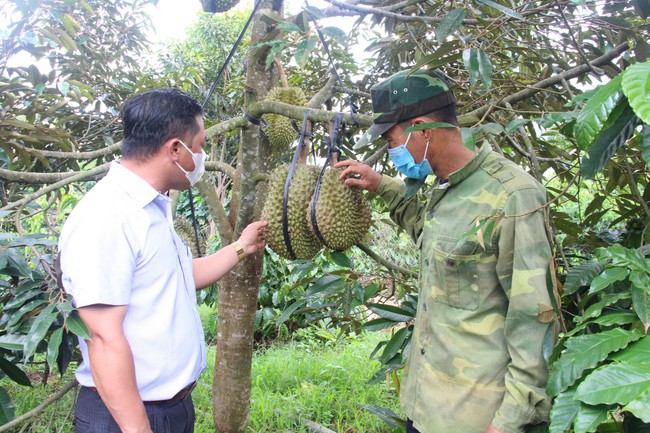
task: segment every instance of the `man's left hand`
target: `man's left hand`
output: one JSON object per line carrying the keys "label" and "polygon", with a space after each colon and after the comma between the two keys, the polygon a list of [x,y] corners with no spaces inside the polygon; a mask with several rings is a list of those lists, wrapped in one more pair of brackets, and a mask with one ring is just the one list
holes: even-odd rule
{"label": "man's left hand", "polygon": [[253,254],[265,246],[264,237],[263,239],[264,234],[263,230],[267,225],[267,221],[258,221],[250,224],[244,229],[238,241],[247,255]]}
{"label": "man's left hand", "polygon": [[501,433],[501,431],[497,429],[494,425],[491,424],[488,428],[486,432],[487,433]]}

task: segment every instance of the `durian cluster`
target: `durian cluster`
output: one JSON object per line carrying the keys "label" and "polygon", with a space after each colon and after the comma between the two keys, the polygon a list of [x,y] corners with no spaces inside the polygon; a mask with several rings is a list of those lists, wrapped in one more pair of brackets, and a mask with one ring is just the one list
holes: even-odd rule
{"label": "durian cluster", "polygon": [[[326,245],[322,244],[316,234],[311,215],[311,204],[320,171],[319,167],[299,164],[295,167],[289,190],[287,209],[288,232],[292,249],[296,259],[311,259],[325,246],[338,250],[344,250],[361,241],[367,233],[372,222],[370,205],[360,191],[349,187],[339,179],[340,171],[331,167],[326,170],[321,181],[316,208],[316,219],[318,230]],[[286,164],[275,169],[271,175],[266,201],[262,214],[262,219],[268,221],[265,234],[267,245],[278,254],[286,258],[292,258],[285,243],[283,227],[283,201],[285,185],[290,166]]]}
{"label": "durian cluster", "polygon": [[[298,138],[298,134],[292,124],[292,119],[285,116],[273,113],[268,113],[262,116],[265,121],[269,124],[269,127],[263,129],[271,144],[274,154],[281,154],[288,149],[291,143]],[[306,95],[300,88],[294,87],[282,88],[284,87],[274,87],[267,94],[265,100],[270,101],[281,102],[297,106],[305,107],[307,101]]]}
{"label": "durian cluster", "polygon": [[225,12],[229,10],[235,6],[240,0],[200,0],[204,12],[211,13],[218,13]]}

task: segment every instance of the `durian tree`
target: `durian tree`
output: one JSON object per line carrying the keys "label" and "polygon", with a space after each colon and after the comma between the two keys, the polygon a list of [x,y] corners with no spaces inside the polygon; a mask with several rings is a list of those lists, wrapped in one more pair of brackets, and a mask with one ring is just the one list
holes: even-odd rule
{"label": "durian tree", "polygon": [[[234,240],[247,223],[260,217],[270,183],[268,175],[281,163],[262,128],[249,120],[275,114],[301,122],[306,108],[264,99],[281,80],[276,58],[306,93],[313,128],[333,121],[338,110],[346,112],[343,121],[349,126],[354,123],[312,23],[326,17],[353,17],[356,21],[350,36],[367,35],[372,58],[365,66],[349,61],[347,47],[333,52],[346,89],[356,96],[360,111],[354,118],[363,129],[372,121],[367,92],[371,85],[402,68],[437,67],[453,79],[464,137],[469,146],[487,140],[546,184],[550,194],[549,231],[554,235],[558,286],[567,283],[560,309],[568,315],[560,324],[567,335],[556,347],[557,366],[565,365],[585,342],[578,337],[586,331],[605,342],[615,338],[619,349],[634,341],[646,341],[649,324],[646,241],[650,213],[647,163],[650,159],[650,113],[648,1],[563,1],[515,3],[487,0],[452,2],[430,0],[417,2],[360,0],[354,1],[327,0],[327,9],[310,8],[289,17],[281,0],[265,0],[253,21],[246,64],[243,106],[207,129],[211,139],[233,132],[239,135],[234,165],[212,159],[207,168],[226,174],[232,182],[229,205],[226,209],[208,178],[197,187],[208,208],[224,245]],[[94,54],[86,42],[97,34],[77,16],[92,17],[92,11],[110,10],[94,19],[117,20],[129,15],[126,3],[111,9],[112,2],[69,2],[49,0],[57,11],[43,28],[31,26],[38,17],[32,4],[18,3],[30,11],[3,43],[3,60],[29,45],[38,56],[49,52],[54,74],[45,76],[33,68],[11,70],[2,64],[3,106],[0,151],[1,207],[4,231],[25,233],[24,221],[29,221],[34,232],[55,232],[66,209],[82,194],[85,183],[104,173],[105,162],[120,155],[115,114],[120,102],[130,93],[166,83],[144,77],[139,81],[130,74],[138,69],[131,50],[93,48],[116,63]],[[245,432],[249,406],[254,317],[262,268],[262,255],[245,260],[219,284],[219,320],[214,382],[214,420],[218,432]],[[625,401],[613,401],[607,391],[593,392],[603,398],[574,400],[575,386],[597,386],[588,369],[598,367],[603,377],[648,362],[614,351],[588,354],[590,361],[575,377],[557,376],[553,432],[582,431],[586,414],[601,410],[591,423],[616,423],[608,414],[630,404],[626,410],[647,423],[644,397],[630,394]],[[48,339],[56,331],[57,321],[46,327],[55,312],[36,308],[15,319],[18,324],[42,324],[30,340]],[[394,174],[382,153],[355,154],[344,145],[344,158],[372,159],[377,169]],[[28,272],[5,279],[2,285],[10,300],[30,277]],[[5,343],[3,355],[15,359],[38,348]],[[76,61],[88,66],[68,75],[56,74]],[[205,2],[203,8],[211,13],[230,2]],[[389,361],[399,366],[404,357],[397,351]],[[373,312],[390,317],[388,310],[372,304]],[[335,44],[340,31],[329,29],[330,44]],[[120,62],[133,63],[126,68],[102,68]],[[613,326],[622,327],[625,335],[606,333]],[[133,40],[138,40],[138,23],[133,23]],[[90,76],[83,73],[95,66],[100,73]],[[90,114],[79,107],[97,106]],[[635,416],[625,416],[626,423],[634,423]],[[57,313],[75,317],[65,308]],[[619,241],[626,249],[610,246]],[[91,129],[82,128],[84,118]]]}

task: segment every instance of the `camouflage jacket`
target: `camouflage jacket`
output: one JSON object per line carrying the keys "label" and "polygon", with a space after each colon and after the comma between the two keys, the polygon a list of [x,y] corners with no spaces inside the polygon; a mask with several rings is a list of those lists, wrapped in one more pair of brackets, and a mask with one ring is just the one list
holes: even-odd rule
{"label": "camouflage jacket", "polygon": [[[547,421],[551,401],[545,391],[548,373],[541,346],[550,326],[543,312],[551,305],[547,282],[551,251],[544,225],[545,190],[542,186],[520,168],[485,145],[468,164],[450,176],[447,184],[441,185],[438,180],[427,192],[427,201],[417,196],[405,199],[403,182],[384,176],[377,192],[385,201],[395,222],[405,229],[416,242],[420,252],[419,303],[400,396],[403,410],[421,433],[485,433],[491,422],[503,433],[524,433],[527,425]],[[501,215],[491,234],[489,229],[467,236],[478,218]]]}

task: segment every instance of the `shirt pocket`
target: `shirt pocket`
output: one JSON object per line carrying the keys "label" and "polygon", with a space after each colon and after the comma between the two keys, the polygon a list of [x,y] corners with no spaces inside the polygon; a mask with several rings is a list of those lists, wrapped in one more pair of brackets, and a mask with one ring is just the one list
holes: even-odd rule
{"label": "shirt pocket", "polygon": [[479,303],[478,256],[478,243],[474,241],[462,240],[444,236],[438,236],[431,244],[431,249],[428,255],[430,264],[428,285],[432,286],[431,291],[434,302],[445,304],[460,309],[472,311],[477,310]]}

